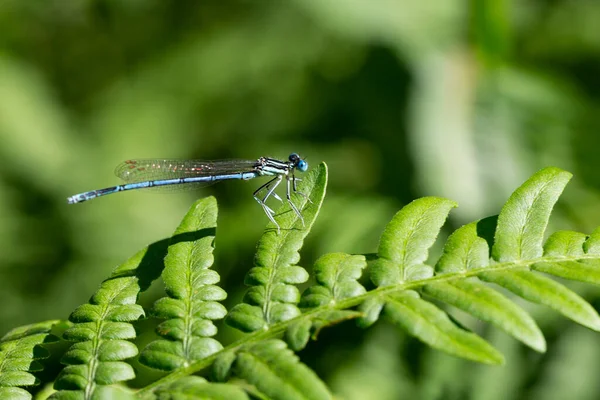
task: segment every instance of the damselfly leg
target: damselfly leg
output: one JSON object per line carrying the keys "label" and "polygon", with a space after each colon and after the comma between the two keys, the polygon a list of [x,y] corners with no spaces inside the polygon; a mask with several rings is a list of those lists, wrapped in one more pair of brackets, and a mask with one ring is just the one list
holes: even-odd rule
{"label": "damselfly leg", "polygon": [[[262,198],[263,203],[266,203],[267,199],[272,195],[276,200],[282,201],[282,199],[274,192],[275,190],[281,182],[283,176],[279,176],[269,182],[265,188],[268,190],[267,194],[265,195],[263,199]],[[272,182],[275,182],[271,188],[270,186]]]}
{"label": "damselfly leg", "polygon": [[288,202],[293,210],[299,218],[304,226],[304,221],[302,215],[294,203],[292,202],[291,197],[291,181],[294,180],[287,177],[287,190],[286,197]]}
{"label": "damselfly leg", "polygon": [[300,181],[303,179],[298,178],[297,179],[293,173],[292,172],[293,189],[294,193],[300,195],[305,198],[308,202],[312,204],[312,202],[309,197],[305,194],[297,190],[296,181]]}
{"label": "damselfly leg", "polygon": [[[281,182],[283,176],[279,175],[268,182],[260,186],[253,194],[254,199],[260,204],[269,219],[277,228],[278,234],[280,231],[280,227],[278,223],[274,220],[275,211],[270,208],[266,203],[266,201],[271,195],[281,201],[281,199],[274,191]],[[257,196],[263,189],[267,189],[267,194],[261,199]]]}

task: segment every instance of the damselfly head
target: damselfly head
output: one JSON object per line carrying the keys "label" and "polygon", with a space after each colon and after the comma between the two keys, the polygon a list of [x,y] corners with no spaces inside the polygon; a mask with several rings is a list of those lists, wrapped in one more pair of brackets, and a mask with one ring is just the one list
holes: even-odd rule
{"label": "damselfly head", "polygon": [[293,166],[302,172],[306,172],[308,168],[308,164],[305,160],[300,158],[300,156],[296,153],[292,153],[289,157],[289,161],[293,163]]}

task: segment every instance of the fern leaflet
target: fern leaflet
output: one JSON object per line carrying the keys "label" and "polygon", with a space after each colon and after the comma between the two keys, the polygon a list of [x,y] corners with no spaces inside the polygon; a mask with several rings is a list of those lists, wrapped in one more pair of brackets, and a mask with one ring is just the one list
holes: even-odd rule
{"label": "fern leaflet", "polygon": [[49,357],[49,352],[41,345],[59,340],[51,332],[52,328],[61,321],[53,320],[19,327],[10,331],[0,339],[0,398],[23,399],[31,399],[31,394],[18,386],[29,386],[38,385],[41,381],[33,374],[42,370],[41,360]]}
{"label": "fern leaflet", "polygon": [[153,313],[157,318],[168,319],[157,327],[157,332],[166,339],[157,340],[147,345],[141,354],[140,362],[152,368],[168,371],[187,366],[192,362],[203,358],[222,349],[221,343],[210,337],[216,335],[217,329],[211,320],[224,318],[226,309],[218,302],[226,298],[226,292],[216,285],[220,278],[216,272],[209,269],[213,262],[213,247],[217,218],[217,205],[214,197],[209,197],[198,201],[193,205],[172,237],[165,263],[165,268],[162,275],[168,297],[160,298],[154,305]]}
{"label": "fern leaflet", "polygon": [[128,340],[135,339],[136,334],[131,322],[144,316],[144,309],[136,303],[139,292],[145,289],[156,276],[156,272],[162,265],[161,255],[165,253],[163,243],[158,242],[139,252],[113,271],[111,277],[104,281],[99,289],[92,297],[89,303],[79,307],[70,315],[70,321],[75,324],[64,332],[63,339],[75,342],[63,356],[62,361],[66,366],[61,372],[54,385],[57,390],[50,399],[91,399],[98,396],[114,396],[115,390],[107,386],[115,383],[133,379],[135,374],[131,365],[123,361],[138,355],[138,348]]}

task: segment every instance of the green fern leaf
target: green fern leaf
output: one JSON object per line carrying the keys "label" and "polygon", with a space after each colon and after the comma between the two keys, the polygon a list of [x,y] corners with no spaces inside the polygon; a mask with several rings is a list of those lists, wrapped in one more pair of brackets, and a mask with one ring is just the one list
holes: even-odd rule
{"label": "green fern leaf", "polygon": [[23,389],[16,387],[4,387],[0,386],[0,398],[4,399],[19,400],[28,400],[32,399],[32,395],[27,391]]}
{"label": "green fern leaf", "polygon": [[[359,321],[360,326],[368,326],[378,319],[382,309],[395,322],[424,342],[453,354],[475,360],[492,363],[502,361],[498,353],[475,336],[460,329],[452,324],[445,313],[420,298],[416,292],[397,290],[420,287],[423,293],[461,309],[485,321],[493,323],[534,349],[543,352],[546,346],[542,333],[529,315],[507,298],[481,282],[478,278],[504,287],[527,300],[547,305],[579,323],[596,330],[600,328],[600,318],[595,310],[579,296],[562,285],[533,271],[541,271],[565,278],[594,283],[600,282],[600,229],[589,237],[576,232],[557,232],[542,246],[544,233],[552,208],[572,175],[557,168],[547,168],[535,174],[513,193],[497,218],[492,217],[462,227],[450,236],[435,269],[435,276],[428,275],[421,263],[427,259],[427,252],[451,207],[441,199],[421,199],[410,204],[397,214],[382,235],[378,257],[370,269],[372,281],[378,286],[395,285],[398,289],[378,290],[367,294],[359,309],[364,315]],[[420,270],[417,280],[408,278],[406,269],[413,266]]]}
{"label": "green fern leaf", "polygon": [[135,330],[130,323],[144,316],[144,311],[141,306],[135,304],[140,291],[148,287],[161,268],[165,250],[164,242],[158,242],[139,252],[114,270],[110,278],[106,279],[87,304],[80,306],[71,314],[70,320],[75,324],[64,332],[63,338],[75,342],[64,355],[61,362],[67,365],[61,372],[54,385],[57,390],[50,399],[90,399],[114,391],[103,386],[135,378],[135,374],[132,367],[123,360],[136,356],[138,352],[137,347],[128,341],[135,338]]}
{"label": "green fern leaf", "polygon": [[0,339],[0,398],[30,399],[31,395],[25,390],[18,387],[38,385],[40,381],[33,373],[43,370],[39,361],[49,357],[49,351],[42,346],[45,343],[55,342],[59,339],[50,333],[53,327],[61,321],[54,320],[45,322],[28,325],[13,329]]}
{"label": "green fern leaf", "polygon": [[240,387],[230,384],[209,383],[203,378],[196,376],[189,376],[180,379],[170,384],[156,390],[154,398],[162,400],[183,400],[188,399],[225,400],[247,400],[248,396]]}
{"label": "green fern leaf", "polygon": [[373,295],[370,291],[366,300],[361,303],[358,308],[362,316],[358,318],[357,323],[358,327],[366,328],[370,326],[376,322],[379,318],[385,304],[384,296]]}
{"label": "green fern leaf", "polygon": [[535,174],[513,193],[503,207],[498,219],[492,254],[493,259],[499,262],[536,259],[542,256],[543,252],[542,246],[544,233],[553,207],[572,176],[570,173],[554,167],[550,167],[541,170]]}
{"label": "green fern leaf", "polygon": [[521,308],[504,296],[481,282],[476,277],[464,279],[458,279],[430,284],[423,287],[424,293],[441,301],[454,306],[484,321],[492,323],[539,352],[546,352],[546,343],[544,337],[533,319]]}
{"label": "green fern leaf", "polygon": [[[317,260],[313,268],[317,284],[304,290],[299,306],[305,309],[328,306],[333,306],[339,301],[365,294],[366,290],[358,281],[366,265],[366,261],[364,255],[350,255],[343,253],[331,253],[323,256]],[[304,348],[310,338],[316,339],[321,329],[344,321],[362,316],[360,312],[344,310],[336,310],[332,309],[303,317],[290,325],[286,331],[286,340],[291,348],[296,351]]]}
{"label": "green fern leaf", "polygon": [[217,205],[214,196],[197,201],[191,208],[174,234],[165,261],[165,268],[162,275],[168,297],[160,299],[154,304],[153,315],[167,320],[157,327],[157,332],[166,339],[157,340],[149,344],[140,355],[140,362],[152,368],[169,371],[184,367],[195,361],[202,359],[222,349],[222,345],[212,337],[218,332],[212,320],[224,318],[226,309],[218,302],[227,298],[224,290],[214,285],[221,279],[216,272],[209,269],[213,263],[213,248],[217,219]]}
{"label": "green fern leaf", "polygon": [[377,286],[384,286],[398,284],[409,281],[430,278],[433,274],[433,268],[424,264],[428,257],[428,251],[434,242],[451,209],[456,207],[456,203],[450,200],[436,197],[427,197],[413,201],[397,213],[386,227],[381,237],[378,253],[379,260],[374,261],[370,269],[370,276],[373,283]]}
{"label": "green fern leaf", "polygon": [[306,198],[298,194],[296,201],[304,219],[304,226],[297,215],[290,210],[289,205],[285,204],[279,209],[275,218],[281,228],[281,233],[277,232],[271,223],[259,241],[253,268],[248,272],[245,283],[252,286],[248,291],[244,299],[245,304],[235,305],[227,316],[226,323],[245,332],[250,332],[266,328],[270,325],[297,317],[301,313],[297,305],[300,298],[298,289],[293,285],[305,282],[309,278],[305,269],[296,265],[300,258],[298,251],[316,218],[323,202],[327,181],[327,166],[323,163],[311,171],[303,180],[299,186],[299,191],[305,194]]}
{"label": "green fern leaf", "polygon": [[471,270],[488,266],[490,262],[489,255],[490,250],[487,241],[478,235],[479,222],[475,222],[466,225],[458,229],[449,236],[443,250],[443,252],[435,268],[437,274],[454,273],[464,273]]}
{"label": "green fern leaf", "polygon": [[549,237],[544,246],[544,257],[550,257],[557,258],[556,262],[548,261],[540,262],[533,264],[532,269],[563,278],[595,284],[600,284],[600,249],[593,243],[600,242],[600,230],[596,230],[592,235],[588,237],[582,233],[570,231],[560,231],[555,233]]}
{"label": "green fern leaf", "polygon": [[578,295],[557,282],[551,279],[529,271],[522,270],[520,271],[493,271],[481,273],[479,276],[484,280],[502,286],[523,298],[532,302],[545,305],[557,311],[576,322],[595,330],[600,331],[600,317],[593,307]]}
{"label": "green fern leaf", "polygon": [[[371,279],[377,286],[398,285],[408,281],[426,280],[433,275],[433,268],[424,264],[428,257],[428,250],[433,244],[449,212],[457,204],[447,199],[430,197],[413,201],[396,214],[382,234],[378,254],[379,258],[375,261],[370,269]],[[383,296],[377,296],[364,303],[358,309],[366,315],[358,322],[362,326],[367,326],[377,320],[382,309],[390,320],[429,345],[459,356],[486,363],[503,363],[503,356],[478,336],[459,328],[451,322],[447,314],[432,304],[421,299],[416,291],[405,291]]]}
{"label": "green fern leaf", "polygon": [[299,306],[305,308],[311,308],[321,306],[327,304],[335,304],[335,302],[346,298],[358,296],[366,293],[365,289],[358,281],[366,264],[365,257],[361,255],[350,255],[342,253],[332,253],[323,256],[316,261],[313,269],[317,285],[308,288],[303,294]]}
{"label": "green fern leaf", "polygon": [[211,369],[211,376],[215,382],[224,382],[228,380],[230,376],[232,366],[235,361],[236,357],[236,351],[226,351],[220,353],[215,359]]}
{"label": "green fern leaf", "polygon": [[[531,317],[523,310],[503,295],[483,284],[475,276],[467,279],[462,278],[428,284],[423,287],[423,292],[446,303],[450,304],[484,321],[492,323],[536,350],[542,352],[547,348],[543,335]],[[477,229],[478,223],[476,222],[464,226],[455,231],[447,240],[443,253],[436,266],[436,272],[440,274],[451,273],[463,274],[475,269],[487,267],[490,261],[489,256],[489,248],[486,240],[478,236]]]}
{"label": "green fern leaf", "polygon": [[285,334],[285,340],[288,344],[291,349],[295,351],[299,351],[305,347],[310,339],[313,323],[311,318],[301,318],[301,319],[290,324],[287,328]]}
{"label": "green fern leaf", "polygon": [[389,320],[403,328],[409,333],[433,347],[461,357],[480,362],[491,364],[501,364],[504,360],[503,356],[483,339],[476,335],[457,327],[450,319],[446,313],[429,302],[422,300],[416,291],[407,291],[387,296],[384,308],[384,313]]}
{"label": "green fern leaf", "polygon": [[364,316],[361,312],[349,310],[337,310],[333,309],[303,316],[289,325],[285,333],[285,339],[292,350],[298,351],[304,348],[310,339],[316,340],[321,330],[327,327],[349,320],[358,318]]}
{"label": "green fern leaf", "polygon": [[[582,237],[578,235],[559,233],[548,241],[544,255],[543,236],[553,207],[572,175],[558,168],[550,167],[542,170],[535,174],[513,193],[503,208],[498,218],[491,258],[498,262],[522,262],[525,267],[514,271],[495,271],[485,272],[479,275],[481,279],[500,285],[529,301],[546,305],[581,324],[595,330],[600,330],[600,317],[593,307],[579,296],[562,285],[550,279],[526,270],[539,261],[541,269],[557,263],[564,266],[570,261],[568,252],[579,245],[583,252],[583,244],[578,242]],[[555,262],[548,262],[548,258],[554,258]],[[579,265],[570,265],[576,269],[579,269]],[[568,243],[571,239],[575,243]]]}
{"label": "green fern leaf", "polygon": [[290,400],[308,400],[331,399],[331,395],[321,380],[310,369],[300,362],[293,352],[286,348],[285,343],[279,340],[267,340],[244,348],[239,351],[232,368],[235,375],[254,385],[257,389],[271,399]]}

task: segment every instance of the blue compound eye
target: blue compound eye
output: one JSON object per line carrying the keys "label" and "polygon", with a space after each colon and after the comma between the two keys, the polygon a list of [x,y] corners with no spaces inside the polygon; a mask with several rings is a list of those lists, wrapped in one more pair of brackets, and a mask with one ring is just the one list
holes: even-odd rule
{"label": "blue compound eye", "polygon": [[297,164],[297,166],[298,170],[302,172],[306,172],[308,168],[308,163],[304,160],[299,160]]}
{"label": "blue compound eye", "polygon": [[295,162],[300,159],[300,157],[297,153],[293,153],[289,155],[289,161],[294,162]]}

